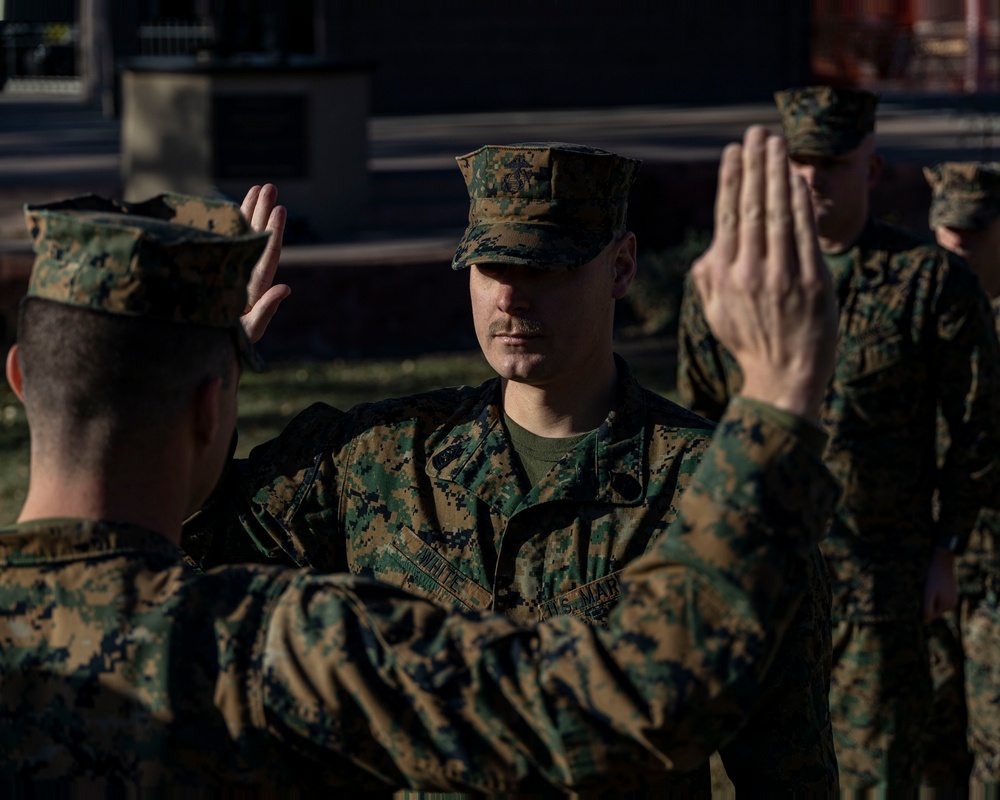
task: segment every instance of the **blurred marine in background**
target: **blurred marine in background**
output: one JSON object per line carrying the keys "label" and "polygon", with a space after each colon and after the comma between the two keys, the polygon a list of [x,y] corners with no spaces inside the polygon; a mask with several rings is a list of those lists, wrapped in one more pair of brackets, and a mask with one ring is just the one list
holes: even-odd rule
{"label": "blurred marine in background", "polygon": [[[838,361],[820,419],[829,438],[824,459],[844,487],[829,536],[821,545],[831,575],[833,598],[833,665],[830,701],[842,786],[853,791],[877,787],[892,792],[915,792],[922,776],[922,741],[933,698],[924,625],[956,604],[953,559],[963,551],[981,506],[995,500],[997,443],[1000,436],[1000,351],[987,301],[968,267],[943,249],[870,216],[868,196],[882,169],[874,134],[877,97],[869,92],[817,86],[793,89],[775,94],[794,173],[809,185],[823,255],[832,272],[840,306]],[[743,384],[744,375],[707,326],[693,284],[685,292],[680,322],[678,387],[684,402],[697,412],[716,419]],[[947,427],[950,443],[938,467],[938,415]],[[935,494],[941,503],[937,515],[933,506]]]}
{"label": "blurred marine in background", "polygon": [[[999,710],[992,700],[996,685],[989,671],[992,657],[984,663],[966,652],[970,620],[986,596],[987,584],[995,582],[998,568],[997,539],[1000,529],[1000,499],[995,496],[980,513],[965,552],[957,558],[958,608],[932,623],[928,629],[935,694],[934,718],[928,728],[926,782],[939,786],[947,776],[967,776],[975,760],[978,781],[998,782],[997,760],[1000,755],[996,738],[985,734]],[[965,259],[976,274],[990,302],[996,324],[1000,327],[1000,165],[974,162],[946,162],[923,170],[932,191],[929,224],[939,244]],[[943,431],[942,451],[947,451],[947,430]],[[992,648],[1000,647],[1000,638],[992,638]],[[966,738],[968,719],[972,735]]]}

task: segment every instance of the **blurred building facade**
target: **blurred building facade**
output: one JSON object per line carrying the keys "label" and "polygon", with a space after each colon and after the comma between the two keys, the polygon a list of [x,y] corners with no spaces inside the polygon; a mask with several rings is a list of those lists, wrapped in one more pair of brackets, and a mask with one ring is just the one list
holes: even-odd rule
{"label": "blurred building facade", "polygon": [[1000,0],[813,0],[811,66],[817,81],[832,84],[911,92],[990,93],[999,90],[1000,60]]}
{"label": "blurred building facade", "polygon": [[471,3],[463,0],[21,0],[0,0],[0,60],[7,75],[76,74],[91,93],[106,91],[117,63],[136,56],[265,54],[275,58],[312,56],[372,63],[372,111],[378,114],[684,103],[705,104],[765,100],[775,88],[812,81],[911,92],[996,92],[1000,87],[1000,0],[764,0],[752,3],[709,4],[597,0],[509,0],[501,4]]}
{"label": "blurred building facade", "polygon": [[[498,5],[457,0],[151,0],[0,0],[7,27],[30,19],[71,17],[77,54],[75,70],[86,85],[108,81],[108,64],[139,55],[166,56],[201,52],[224,56],[249,53],[362,61],[372,64],[372,107],[373,113],[454,112],[484,109],[561,108],[660,103],[710,103],[767,98],[774,87],[803,81],[809,76],[809,6],[797,0],[736,4],[723,16],[708,4],[644,2],[619,3],[612,0],[510,0]],[[23,70],[23,51],[14,60],[14,71]]]}

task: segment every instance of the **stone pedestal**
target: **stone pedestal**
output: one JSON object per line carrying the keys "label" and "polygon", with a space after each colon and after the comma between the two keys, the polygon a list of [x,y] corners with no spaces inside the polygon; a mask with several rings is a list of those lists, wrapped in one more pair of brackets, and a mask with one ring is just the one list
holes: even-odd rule
{"label": "stone pedestal", "polygon": [[279,201],[288,208],[290,220],[304,223],[310,234],[323,241],[362,225],[368,208],[367,127],[369,108],[369,65],[354,63],[307,61],[277,63],[150,58],[128,61],[123,69],[121,157],[124,199],[139,200],[165,191],[202,195],[221,194],[240,202],[250,185],[271,182],[279,187]]}

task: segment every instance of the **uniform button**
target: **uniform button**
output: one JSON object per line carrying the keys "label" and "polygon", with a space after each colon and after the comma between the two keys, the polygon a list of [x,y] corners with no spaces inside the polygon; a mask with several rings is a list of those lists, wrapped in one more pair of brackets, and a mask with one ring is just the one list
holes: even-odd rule
{"label": "uniform button", "polygon": [[612,488],[626,500],[635,500],[639,498],[641,494],[641,486],[637,480],[630,475],[622,473],[613,473],[611,477],[611,482]]}

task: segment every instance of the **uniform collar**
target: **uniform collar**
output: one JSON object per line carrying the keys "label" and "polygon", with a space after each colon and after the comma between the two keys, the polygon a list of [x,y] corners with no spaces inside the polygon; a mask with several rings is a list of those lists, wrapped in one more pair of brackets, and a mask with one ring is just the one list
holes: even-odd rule
{"label": "uniform collar", "polygon": [[0,530],[0,566],[22,566],[90,558],[96,554],[115,555],[126,553],[144,554],[155,553],[180,558],[182,551],[160,534],[131,524],[102,520],[74,519],[47,519],[23,523]]}
{"label": "uniform collar", "polygon": [[501,419],[499,378],[480,386],[479,401],[469,409],[465,419],[453,418],[440,428],[427,463],[426,472],[430,477],[459,484],[509,516],[521,505],[531,505],[558,500],[603,502],[624,505],[638,504],[646,496],[647,452],[645,440],[646,397],[623,359],[616,355],[618,389],[615,405],[598,429],[584,439],[562,462],[563,480],[545,478],[530,492],[516,463]]}

